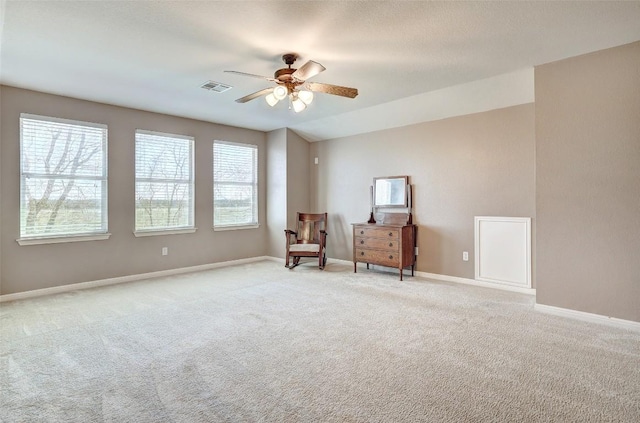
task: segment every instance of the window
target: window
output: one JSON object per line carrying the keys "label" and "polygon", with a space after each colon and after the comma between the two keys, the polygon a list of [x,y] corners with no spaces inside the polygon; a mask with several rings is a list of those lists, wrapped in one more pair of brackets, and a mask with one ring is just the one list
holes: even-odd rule
{"label": "window", "polygon": [[93,239],[103,239],[107,237],[107,125],[32,115],[23,113],[20,117],[21,171],[20,245],[30,244],[29,240],[101,235]]}
{"label": "window", "polygon": [[258,206],[257,193],[257,146],[219,141],[214,141],[213,150],[213,175],[214,229],[220,229],[238,227],[254,227],[258,226],[257,211]]}
{"label": "window", "polygon": [[194,230],[194,183],[193,160],[194,138],[185,136],[159,133],[141,130],[137,130],[135,141],[135,193],[136,197],[135,210],[135,233],[141,235],[145,232],[180,230]]}

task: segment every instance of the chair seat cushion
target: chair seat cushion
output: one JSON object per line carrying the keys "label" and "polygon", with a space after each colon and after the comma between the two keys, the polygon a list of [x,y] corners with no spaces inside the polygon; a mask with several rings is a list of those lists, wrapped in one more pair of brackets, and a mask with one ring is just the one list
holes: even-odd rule
{"label": "chair seat cushion", "polygon": [[289,251],[292,252],[319,252],[319,248],[320,248],[319,244],[293,244],[289,246]]}

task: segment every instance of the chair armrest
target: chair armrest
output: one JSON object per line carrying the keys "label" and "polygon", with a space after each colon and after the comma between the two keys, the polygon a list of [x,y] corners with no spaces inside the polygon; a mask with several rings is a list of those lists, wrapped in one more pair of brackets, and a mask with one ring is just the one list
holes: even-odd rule
{"label": "chair armrest", "polygon": [[297,237],[297,232],[289,229],[284,229],[286,241],[287,247],[287,252],[288,250],[288,246],[291,242],[291,238],[292,236]]}

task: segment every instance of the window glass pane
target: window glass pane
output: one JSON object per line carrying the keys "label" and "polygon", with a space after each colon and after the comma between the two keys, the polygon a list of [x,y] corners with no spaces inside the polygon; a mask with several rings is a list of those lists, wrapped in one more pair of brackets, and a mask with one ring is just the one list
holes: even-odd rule
{"label": "window glass pane", "polygon": [[193,197],[194,188],[193,167],[193,151],[194,143],[193,138],[177,135],[155,133],[147,131],[137,130],[136,138],[136,231],[194,228]]}
{"label": "window glass pane", "polygon": [[107,233],[107,174],[106,167],[107,129],[105,125],[72,121],[25,114],[21,114],[21,216],[20,238],[91,234]]}
{"label": "window glass pane", "polygon": [[253,225],[257,225],[257,146],[214,141],[214,162],[213,166],[214,176],[214,227]]}
{"label": "window glass pane", "polygon": [[100,128],[84,127],[79,124],[65,124],[58,122],[48,122],[22,118],[22,147],[23,169],[25,173],[66,175],[77,176],[103,176],[103,147],[106,128]]}
{"label": "window glass pane", "polygon": [[190,205],[190,192],[191,186],[187,183],[174,183],[170,184],[164,183],[138,182],[136,186],[137,199],[136,200],[136,229],[141,230],[176,228],[186,228],[191,226]]}
{"label": "window glass pane", "polygon": [[216,205],[214,208],[214,225],[219,226],[245,224],[251,224],[256,222],[254,218],[254,197],[255,189],[251,186],[216,184],[214,191],[214,202]]}
{"label": "window glass pane", "polygon": [[237,182],[252,183],[255,181],[254,162],[254,148],[242,146],[227,144],[216,143],[215,148],[216,153],[214,164],[215,180],[217,182]]}

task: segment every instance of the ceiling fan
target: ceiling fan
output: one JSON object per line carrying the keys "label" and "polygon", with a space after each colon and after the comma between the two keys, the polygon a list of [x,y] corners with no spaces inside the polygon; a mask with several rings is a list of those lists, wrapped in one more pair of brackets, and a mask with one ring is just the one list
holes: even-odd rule
{"label": "ceiling fan", "polygon": [[275,106],[279,101],[284,99],[288,96],[290,100],[290,107],[296,112],[304,110],[313,100],[313,92],[318,92],[351,98],[355,98],[358,94],[358,90],[353,88],[314,82],[307,82],[307,80],[327,69],[319,63],[310,60],[297,69],[291,67],[298,57],[295,53],[283,54],[282,59],[288,67],[276,71],[273,78],[237,71],[224,71],[224,72],[263,79],[277,83],[275,87],[267,88],[237,99],[237,103],[244,103],[264,95],[269,106]]}

